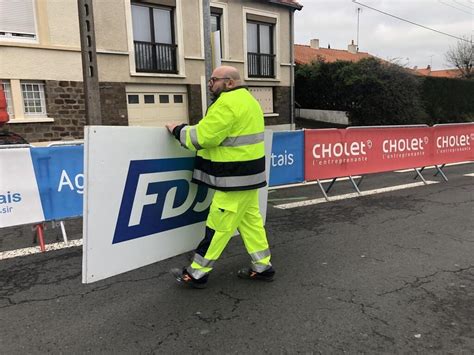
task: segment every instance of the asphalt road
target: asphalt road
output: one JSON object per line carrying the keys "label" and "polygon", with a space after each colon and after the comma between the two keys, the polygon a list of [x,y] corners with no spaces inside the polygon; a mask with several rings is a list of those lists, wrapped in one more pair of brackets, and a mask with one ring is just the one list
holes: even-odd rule
{"label": "asphalt road", "polygon": [[[167,270],[187,263],[184,255],[89,285],[81,284],[82,249],[74,248],[0,261],[0,354],[41,353],[276,353],[433,353],[472,354],[474,350],[474,177],[464,175],[474,173],[474,163],[446,168],[449,182],[284,210],[275,207],[280,204],[322,197],[316,185],[273,191],[269,194],[267,230],[272,247],[274,265],[277,271],[276,280],[270,283],[241,280],[236,277],[236,270],[249,261],[239,238],[234,238],[215,267],[208,289],[202,290],[183,289],[174,283]],[[362,190],[412,183],[412,173],[391,173],[368,176],[361,184]],[[1,251],[32,243],[28,227],[1,230]],[[331,189],[332,196],[351,192],[351,185],[342,180]],[[80,237],[80,220],[68,223],[70,238]],[[429,170],[424,177],[439,182]]]}

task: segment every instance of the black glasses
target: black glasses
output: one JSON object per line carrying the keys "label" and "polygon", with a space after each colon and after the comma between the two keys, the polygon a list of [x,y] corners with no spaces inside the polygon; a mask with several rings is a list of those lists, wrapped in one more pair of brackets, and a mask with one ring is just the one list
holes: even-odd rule
{"label": "black glasses", "polygon": [[226,77],[221,77],[223,78],[215,77],[211,77],[209,80],[210,85],[211,84],[213,84],[217,81],[222,80],[229,80],[232,78]]}

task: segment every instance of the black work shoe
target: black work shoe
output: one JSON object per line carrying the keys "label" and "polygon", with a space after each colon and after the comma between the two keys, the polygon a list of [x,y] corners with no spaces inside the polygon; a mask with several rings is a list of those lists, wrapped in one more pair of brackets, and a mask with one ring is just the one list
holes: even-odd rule
{"label": "black work shoe", "polygon": [[259,273],[254,271],[250,268],[244,268],[239,270],[237,274],[238,277],[243,279],[258,280],[265,281],[269,282],[274,280],[273,279],[275,274],[275,270],[271,267],[270,268],[264,271]]}
{"label": "black work shoe", "polygon": [[196,279],[191,276],[186,270],[186,268],[181,269],[177,268],[174,268],[170,270],[170,272],[179,284],[180,284],[193,288],[202,289],[206,287],[208,278],[207,275],[200,279]]}

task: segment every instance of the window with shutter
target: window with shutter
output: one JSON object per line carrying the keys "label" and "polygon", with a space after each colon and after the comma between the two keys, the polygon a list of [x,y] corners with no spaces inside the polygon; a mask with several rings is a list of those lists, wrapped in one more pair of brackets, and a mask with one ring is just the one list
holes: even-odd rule
{"label": "window with shutter", "polygon": [[25,39],[36,39],[36,30],[34,6],[34,0],[10,1],[12,0],[0,0],[0,38],[5,38],[22,40]]}
{"label": "window with shutter", "polygon": [[221,58],[223,57],[222,52],[223,45],[222,36],[222,21],[223,9],[221,8],[211,7],[211,16],[210,20],[211,24],[211,31],[212,33],[217,32],[219,32],[220,56]]}
{"label": "window with shutter", "polygon": [[135,55],[136,72],[178,73],[177,62],[177,45],[175,44],[174,21],[175,8],[163,6],[143,4],[134,2],[131,6],[132,12],[133,32]]}
{"label": "window with shutter", "polygon": [[273,18],[267,18],[262,16],[251,14],[247,14],[247,49],[248,77],[275,78],[275,58],[276,56],[274,52],[274,28],[277,20]]}

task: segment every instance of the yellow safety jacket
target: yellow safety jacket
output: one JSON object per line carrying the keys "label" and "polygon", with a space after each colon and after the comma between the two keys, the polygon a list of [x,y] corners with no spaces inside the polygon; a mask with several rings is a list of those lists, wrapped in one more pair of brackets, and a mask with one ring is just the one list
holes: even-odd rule
{"label": "yellow safety jacket", "polygon": [[192,181],[200,184],[204,184],[214,189],[224,191],[234,191],[255,189],[266,185],[265,166],[264,131],[264,122],[263,113],[259,104],[246,88],[240,87],[219,94],[219,98],[210,106],[206,115],[198,124],[191,126],[179,126],[173,133],[183,146],[197,152]]}

